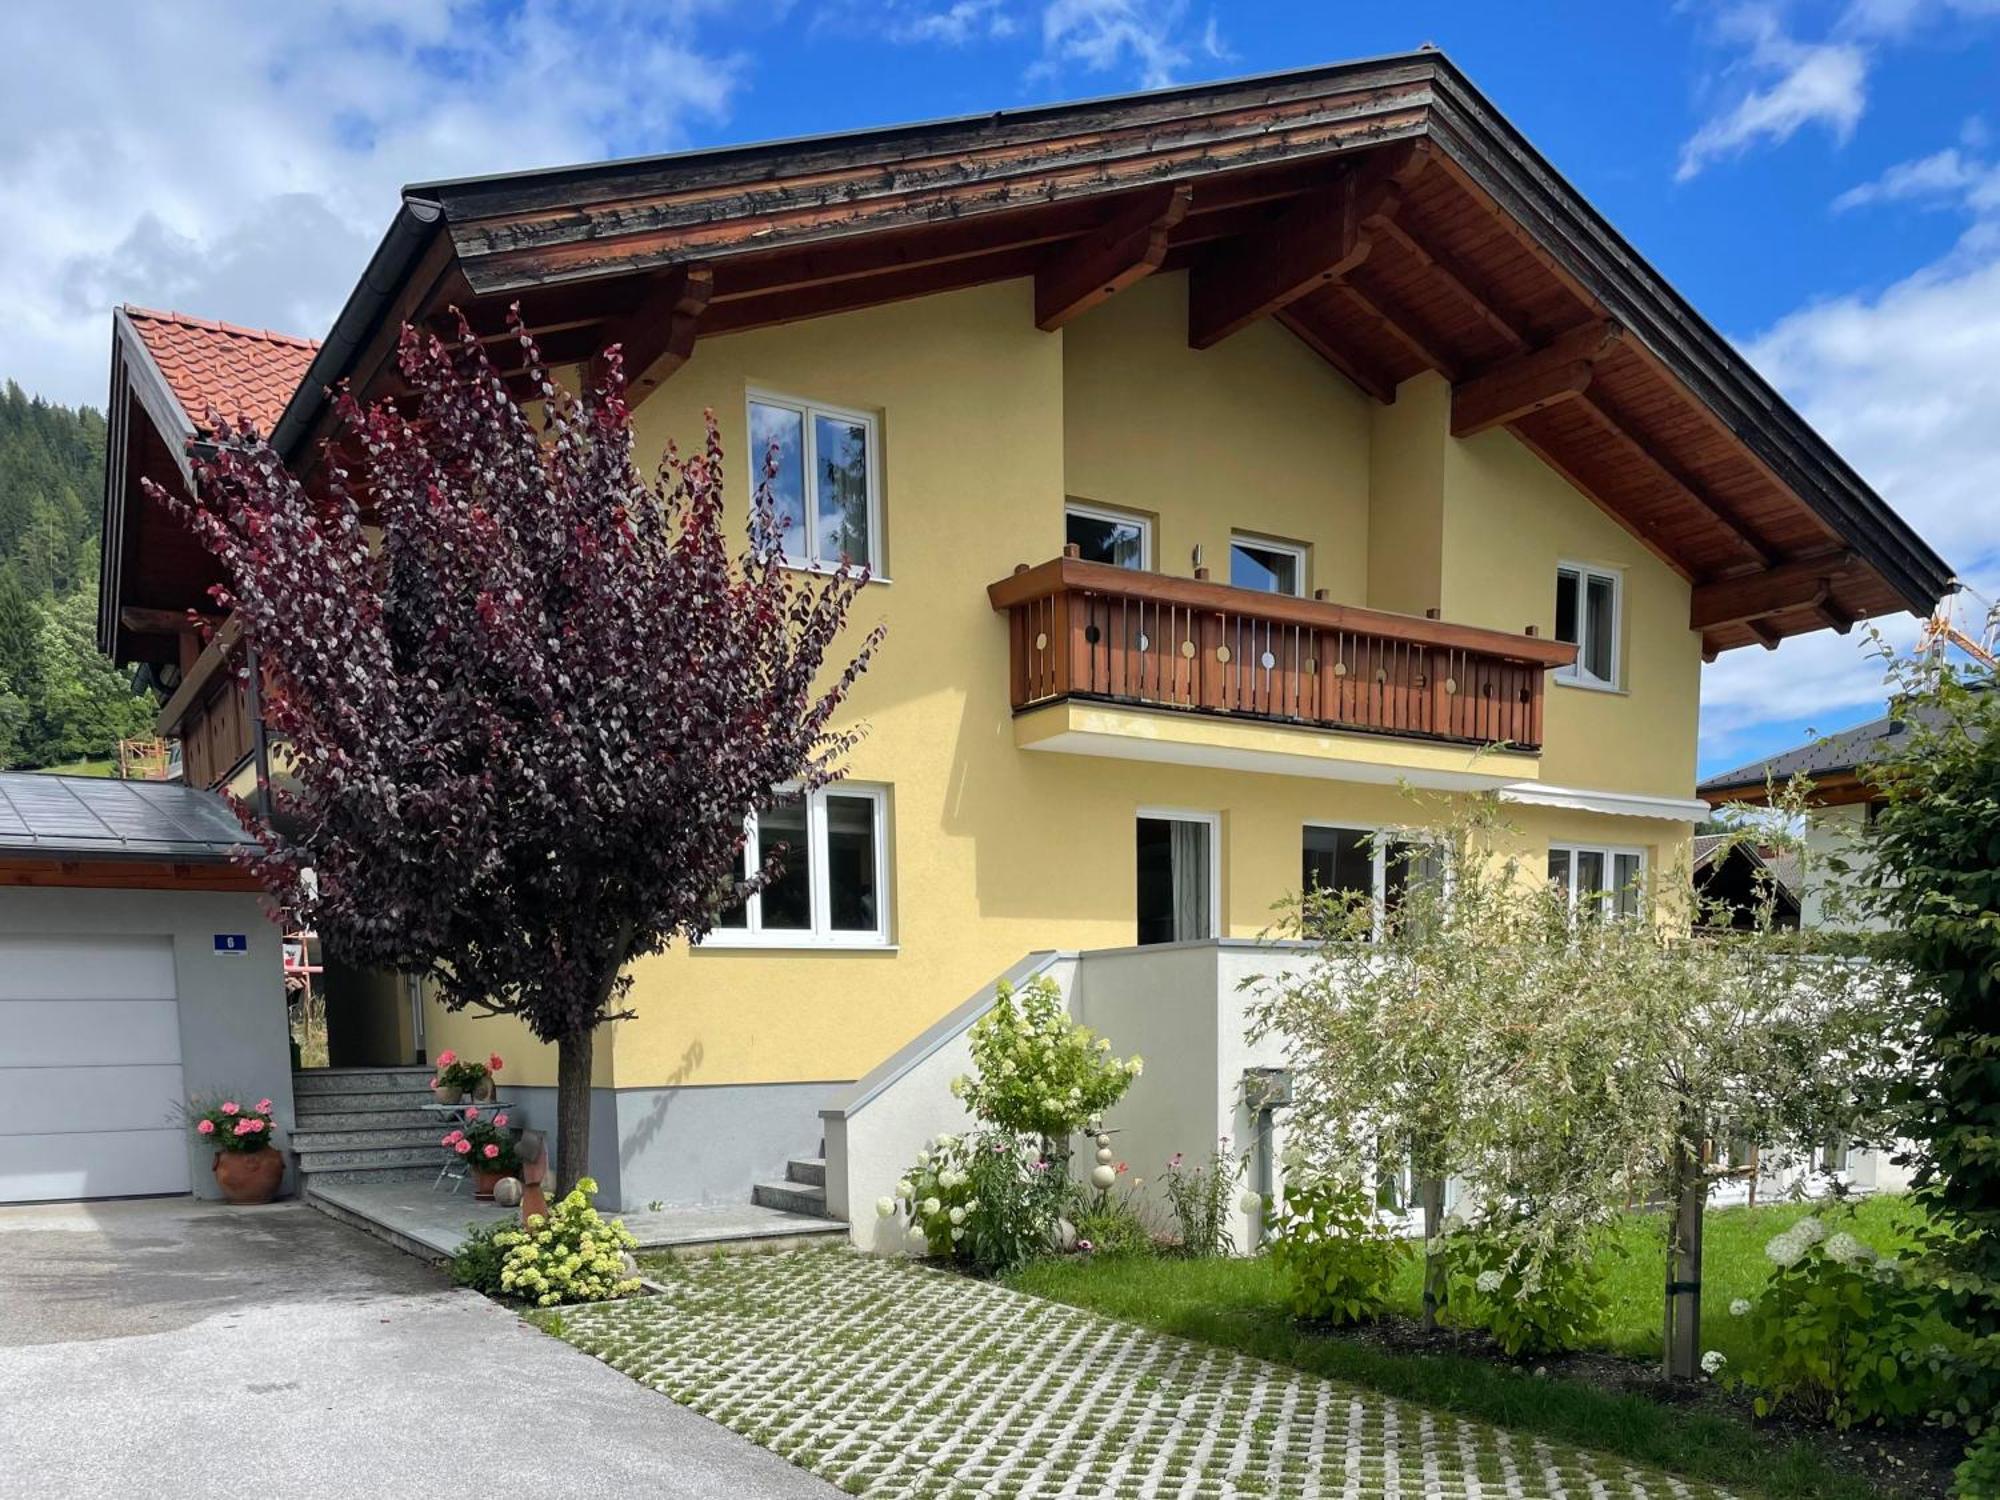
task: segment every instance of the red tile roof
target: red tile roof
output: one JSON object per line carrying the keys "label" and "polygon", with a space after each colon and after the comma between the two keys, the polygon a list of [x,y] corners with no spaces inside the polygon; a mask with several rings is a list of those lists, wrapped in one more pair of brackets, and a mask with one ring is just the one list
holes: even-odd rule
{"label": "red tile roof", "polygon": [[180,405],[197,430],[207,431],[211,407],[228,419],[249,418],[266,436],[277,422],[319,348],[318,342],[267,330],[250,329],[173,312],[160,312],[127,305],[124,311],[160,369]]}

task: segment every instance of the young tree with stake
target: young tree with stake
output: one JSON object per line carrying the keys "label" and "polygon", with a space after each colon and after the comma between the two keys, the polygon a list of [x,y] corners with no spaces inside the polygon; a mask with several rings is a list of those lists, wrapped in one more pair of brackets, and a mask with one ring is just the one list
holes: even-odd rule
{"label": "young tree with stake", "polygon": [[601,385],[580,399],[557,387],[523,332],[539,402],[518,404],[467,330],[456,345],[405,327],[397,359],[417,414],[340,395],[321,488],[303,486],[253,428],[217,421],[214,455],[198,466],[198,499],[160,492],[223,564],[217,590],[264,682],[263,718],[287,759],[268,819],[244,813],[260,845],[249,859],[280,906],[309,914],[331,949],[351,962],[424,973],[447,1008],[515,1016],[558,1052],[557,1174],[562,1191],[588,1172],[593,1037],[604,1021],[627,1018],[630,962],[708,933],[718,913],[777,873],[778,862],[742,875],[747,814],[830,781],[858,732],[833,721],[882,638],[877,626],[848,658],[835,649],[866,576],[858,570],[817,576],[786,569],[766,487],[758,489],[745,546],[733,554],[725,532],[723,456],[712,412],[702,450],[684,458],[671,448],[653,479],[637,470],[618,350],[608,350]]}

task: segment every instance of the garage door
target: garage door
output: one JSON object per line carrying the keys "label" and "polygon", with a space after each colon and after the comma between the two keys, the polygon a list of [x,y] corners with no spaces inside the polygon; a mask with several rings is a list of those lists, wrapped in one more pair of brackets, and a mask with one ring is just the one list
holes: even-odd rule
{"label": "garage door", "polygon": [[183,1128],[172,1113],[184,1090],[172,950],[169,939],[0,935],[0,1202],[112,1197],[189,1191],[189,1160]]}

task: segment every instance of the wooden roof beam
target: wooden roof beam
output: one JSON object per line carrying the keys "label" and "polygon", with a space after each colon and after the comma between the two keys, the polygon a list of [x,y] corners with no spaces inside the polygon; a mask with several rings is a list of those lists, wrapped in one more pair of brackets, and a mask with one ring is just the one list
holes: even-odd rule
{"label": "wooden roof beam", "polygon": [[1036,327],[1052,332],[1157,270],[1166,255],[1170,233],[1186,216],[1192,203],[1193,185],[1179,182],[1143,192],[1131,206],[1038,271],[1035,278]]}
{"label": "wooden roof beam", "polygon": [[1374,287],[1357,285],[1350,277],[1338,283],[1335,290],[1378,326],[1390,340],[1400,345],[1420,362],[1452,381],[1458,377],[1459,361],[1446,350],[1444,343],[1415,312],[1385,292]]}
{"label": "wooden roof beam", "polygon": [[1312,291],[1335,282],[1367,258],[1373,243],[1360,231],[1356,176],[1348,173],[1332,186],[1308,195],[1264,233],[1230,245],[1194,266],[1189,278],[1189,341],[1191,348],[1206,349],[1264,317],[1277,312]]}
{"label": "wooden roof beam", "polygon": [[1394,217],[1368,220],[1363,227],[1374,236],[1394,242],[1402,252],[1420,264],[1478,316],[1488,329],[1518,352],[1528,351],[1532,342],[1524,322],[1503,310],[1500,299],[1477,273],[1448,252],[1423,240],[1409,225]]}
{"label": "wooden roof beam", "polygon": [[1510,423],[1582,394],[1592,382],[1594,362],[1618,346],[1624,332],[1614,321],[1597,320],[1569,329],[1539,348],[1504,361],[1453,387],[1452,435],[1463,438]]}
{"label": "wooden roof beam", "polygon": [[594,390],[602,379],[602,351],[613,344],[622,345],[627,406],[635,408],[691,358],[700,320],[713,291],[713,270],[704,264],[682,264],[667,270],[629,316],[605,327],[598,356],[592,360],[587,385]]}
{"label": "wooden roof beam", "polygon": [[1393,378],[1363,360],[1317,325],[1304,317],[1295,309],[1283,309],[1274,316],[1276,321],[1318,354],[1361,391],[1386,405],[1394,402],[1396,383]]}
{"label": "wooden roof beam", "polygon": [[1833,609],[1829,602],[1834,581],[1857,562],[1852,551],[1778,565],[1756,574],[1696,586],[1691,597],[1690,629],[1704,632],[1723,625],[1746,623],[1768,615],[1795,608]]}

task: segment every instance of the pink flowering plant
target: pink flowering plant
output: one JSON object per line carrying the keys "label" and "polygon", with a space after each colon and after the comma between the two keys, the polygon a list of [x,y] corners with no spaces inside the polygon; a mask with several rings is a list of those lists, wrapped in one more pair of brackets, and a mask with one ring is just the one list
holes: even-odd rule
{"label": "pink flowering plant", "polygon": [[499,1054],[491,1054],[484,1064],[474,1059],[460,1056],[448,1048],[439,1054],[437,1060],[437,1074],[432,1081],[432,1087],[455,1088],[468,1093],[490,1076],[496,1075],[502,1070],[503,1062]]}
{"label": "pink flowering plant", "polygon": [[253,1104],[244,1103],[234,1096],[212,1096],[192,1100],[185,1106],[184,1114],[190,1128],[204,1142],[220,1150],[239,1152],[253,1152],[271,1145],[274,1127],[272,1099],[262,1097]]}
{"label": "pink flowering plant", "polygon": [[487,1113],[475,1106],[465,1110],[465,1123],[447,1132],[441,1139],[441,1146],[456,1157],[463,1158],[471,1170],[510,1176],[519,1175],[521,1163],[516,1146],[516,1131],[510,1127],[508,1112]]}

